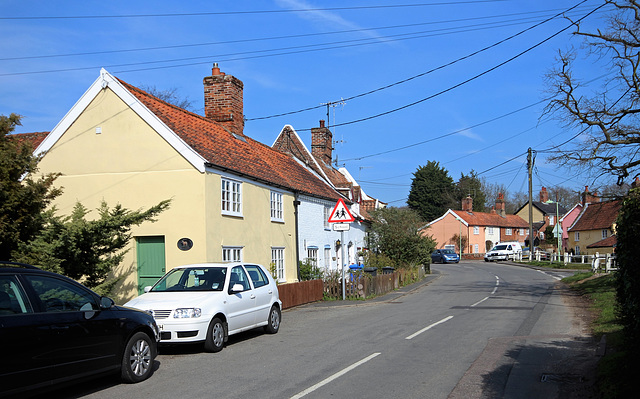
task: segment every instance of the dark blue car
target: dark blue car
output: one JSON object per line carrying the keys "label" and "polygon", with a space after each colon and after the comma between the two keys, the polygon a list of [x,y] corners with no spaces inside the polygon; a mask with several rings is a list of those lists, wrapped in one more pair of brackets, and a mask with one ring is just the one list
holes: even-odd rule
{"label": "dark blue car", "polygon": [[142,381],[151,375],[157,350],[158,329],[152,316],[147,313],[115,305],[111,299],[102,297],[80,284],[68,278],[28,265],[0,261],[0,340],[3,344],[0,372],[0,396],[21,394],[27,390],[47,388],[53,385],[104,373],[118,373],[124,382],[132,383]]}
{"label": "dark blue car", "polygon": [[431,255],[432,263],[458,263],[460,259],[458,254],[451,249],[436,249]]}

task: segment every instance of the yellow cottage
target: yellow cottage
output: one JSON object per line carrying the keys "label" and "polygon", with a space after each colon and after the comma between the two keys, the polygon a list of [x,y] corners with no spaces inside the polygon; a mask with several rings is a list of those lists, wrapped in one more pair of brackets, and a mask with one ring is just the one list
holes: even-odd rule
{"label": "yellow cottage", "polygon": [[205,118],[167,103],[114,77],[103,69],[98,78],[52,131],[39,144],[34,153],[46,152],[39,165],[40,173],[61,172],[56,184],[65,190],[55,203],[59,214],[68,215],[78,201],[89,209],[96,209],[104,199],[110,207],[118,203],[129,209],[147,208],[169,198],[172,206],[157,218],[155,223],[147,222],[133,229],[133,239],[125,260],[114,272],[121,279],[113,295],[120,304],[135,296],[174,266],[190,263],[239,260],[274,266],[279,282],[297,282],[296,224],[297,196],[301,194],[336,201],[340,196],[329,186],[290,157],[243,135],[243,83],[235,77],[222,73],[215,64],[211,76],[204,78]]}

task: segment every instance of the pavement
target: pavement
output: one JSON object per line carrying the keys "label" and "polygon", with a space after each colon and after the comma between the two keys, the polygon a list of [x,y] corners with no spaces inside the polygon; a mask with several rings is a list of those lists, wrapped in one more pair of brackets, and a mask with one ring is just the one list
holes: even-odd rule
{"label": "pavement", "polygon": [[[559,281],[532,313],[531,320],[524,323],[520,330],[510,337],[498,337],[490,340],[482,353],[470,367],[451,393],[449,399],[463,398],[468,399],[510,398],[551,399],[556,398],[573,399],[596,398],[594,387],[597,363],[605,351],[605,341],[596,342],[589,332],[590,311],[582,298]],[[354,306],[366,306],[376,303],[393,301],[442,277],[440,272],[433,270],[422,280],[386,294],[364,301],[339,300],[317,302],[302,306],[325,307]],[[557,272],[573,272],[565,269],[554,270],[504,262],[510,265]],[[553,309],[565,309],[568,314],[558,313]],[[567,332],[567,321],[571,323]]]}

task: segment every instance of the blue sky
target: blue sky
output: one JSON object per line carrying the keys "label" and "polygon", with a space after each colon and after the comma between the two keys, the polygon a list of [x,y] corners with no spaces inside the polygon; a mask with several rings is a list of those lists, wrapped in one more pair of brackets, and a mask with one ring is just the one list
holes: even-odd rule
{"label": "blue sky", "polygon": [[[576,21],[600,5],[603,1],[529,0],[408,0],[403,2],[334,0],[213,1],[119,1],[101,2],[0,0],[3,12],[0,21],[0,115],[15,113],[24,116],[18,133],[52,130],[100,73],[100,67],[133,85],[155,86],[158,90],[172,89],[192,101],[196,112],[203,113],[203,77],[210,75],[213,62],[218,62],[222,71],[244,81],[245,134],[270,146],[284,125],[291,124],[310,148],[310,129],[327,117],[326,103],[335,103],[328,109],[338,166],[345,166],[369,194],[395,206],[403,206],[416,168],[436,160],[456,180],[473,169],[490,183],[505,185],[508,195],[527,191],[526,152],[529,146],[538,152],[533,183],[534,195],[542,188],[559,185],[576,191],[612,182],[605,180],[595,181],[545,162],[545,149],[561,144],[577,134],[544,115],[544,76],[554,65],[558,51],[580,46],[581,40],[572,36],[566,18],[547,19],[577,5],[566,14]],[[587,63],[578,71],[586,82],[603,75],[603,70]],[[596,13],[583,20],[584,28],[602,25],[603,13]]]}

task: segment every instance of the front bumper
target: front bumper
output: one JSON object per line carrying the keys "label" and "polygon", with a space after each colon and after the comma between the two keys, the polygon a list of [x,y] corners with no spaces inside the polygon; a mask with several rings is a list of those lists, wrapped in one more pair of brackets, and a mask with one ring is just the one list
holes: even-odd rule
{"label": "front bumper", "polygon": [[160,344],[171,343],[184,343],[205,341],[209,324],[209,319],[193,320],[194,319],[186,320],[175,320],[166,318],[164,319],[156,319],[156,323],[158,326],[160,333]]}

